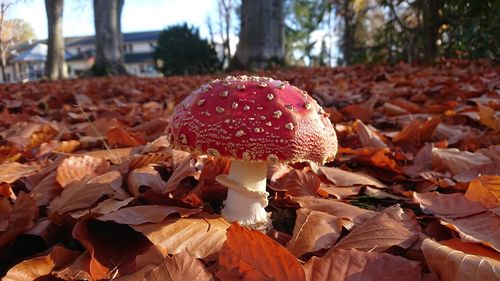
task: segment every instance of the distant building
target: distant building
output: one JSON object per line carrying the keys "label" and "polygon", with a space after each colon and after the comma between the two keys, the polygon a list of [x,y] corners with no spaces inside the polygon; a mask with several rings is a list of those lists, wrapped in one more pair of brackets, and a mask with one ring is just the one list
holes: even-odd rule
{"label": "distant building", "polygon": [[[44,69],[47,52],[46,40],[38,40],[21,43],[15,46],[10,53],[5,70],[6,74],[5,78],[6,82],[21,82],[41,79],[44,75]],[[125,66],[128,72],[132,75],[147,77],[162,75],[155,68],[153,56],[153,52],[157,44],[157,39],[161,31],[148,31],[144,32],[123,33],[123,45]],[[70,77],[77,77],[81,75],[93,65],[95,58],[95,36],[65,37],[65,44],[66,52],[65,57],[68,67],[68,73]],[[3,79],[0,74],[0,81]]]}

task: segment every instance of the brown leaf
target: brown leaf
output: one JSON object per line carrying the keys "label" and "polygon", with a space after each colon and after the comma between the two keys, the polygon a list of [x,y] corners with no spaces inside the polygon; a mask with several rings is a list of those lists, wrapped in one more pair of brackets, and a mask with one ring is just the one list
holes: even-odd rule
{"label": "brown leaf", "polygon": [[172,214],[178,214],[182,217],[187,217],[201,211],[200,209],[190,209],[172,206],[152,205],[145,205],[143,206],[135,206],[124,208],[118,210],[104,215],[97,218],[98,220],[105,221],[111,221],[122,224],[134,225],[138,225],[148,223],[158,223],[162,222],[165,218]]}
{"label": "brown leaf", "polygon": [[438,274],[440,279],[444,281],[450,280],[463,281],[471,281],[500,280],[500,262],[489,258],[475,255],[467,254],[463,252],[441,244],[431,239],[427,238],[422,242],[422,250],[428,265],[432,272]]}
{"label": "brown leaf", "polygon": [[120,127],[114,127],[110,129],[109,129],[106,134],[106,138],[110,146],[129,147],[139,146],[140,145],[145,143],[145,141],[136,136],[131,133],[128,132],[124,129]]}
{"label": "brown leaf", "polygon": [[300,170],[296,169],[292,169],[289,173],[280,178],[276,183],[272,185],[272,189],[279,191],[285,191],[288,195],[295,196],[316,196],[317,192],[320,185],[320,180],[317,175],[311,172],[304,172]]}
{"label": "brown leaf", "polygon": [[404,248],[408,248],[416,241],[421,230],[415,216],[411,210],[403,209],[396,205],[385,209],[381,212],[354,229],[334,246],[331,251],[337,249],[350,249],[352,248],[364,251],[382,252],[393,246],[398,246]]}
{"label": "brown leaf", "polygon": [[79,256],[81,252],[69,250],[60,246],[54,246],[48,253],[23,261],[9,269],[6,275],[1,279],[4,281],[27,281],[38,280],[37,278],[43,277],[49,275],[53,270],[57,270],[72,262],[75,258]]}
{"label": "brown leaf", "polygon": [[153,263],[160,263],[163,259],[162,253],[144,236],[125,225],[94,220],[77,222],[73,230],[73,237],[81,243],[89,253],[91,257],[89,272],[94,279],[107,279],[132,273],[140,269],[137,259],[141,256],[149,252]]}
{"label": "brown leaf", "polygon": [[179,185],[181,181],[188,177],[192,176],[198,179],[200,172],[197,168],[197,158],[189,157],[182,161],[174,171],[163,188],[161,194],[163,194],[174,191]]}
{"label": "brown leaf", "polygon": [[129,204],[135,198],[131,197],[124,200],[116,200],[112,198],[105,199],[104,201],[99,202],[96,206],[89,209],[85,209],[77,211],[71,212],[70,216],[75,219],[80,219],[84,217],[93,217],[101,215],[105,215],[115,211]]}
{"label": "brown leaf", "polygon": [[467,200],[463,193],[459,193],[445,194],[434,192],[419,193],[413,192],[413,201],[419,204],[421,209],[425,212],[434,214],[441,217],[446,217],[455,218],[468,216],[488,210],[479,203]]}
{"label": "brown leaf", "polygon": [[449,228],[458,232],[463,241],[470,242],[481,243],[498,251],[500,251],[500,237],[497,232],[500,228],[500,216],[491,212],[485,212],[461,218],[454,219],[442,217],[440,222]]}
{"label": "brown leaf", "polygon": [[378,135],[376,131],[369,126],[365,125],[361,120],[357,120],[353,123],[353,127],[359,138],[362,146],[367,147],[377,147],[375,148],[383,147],[387,147],[387,146],[380,136]]}
{"label": "brown leaf", "polygon": [[356,173],[347,171],[334,167],[330,167],[320,166],[318,170],[329,180],[337,186],[367,185],[383,188],[387,186],[376,179],[370,176],[360,172]]}
{"label": "brown leaf", "polygon": [[105,159],[91,156],[87,155],[81,156],[71,156],[63,160],[59,167],[57,168],[56,177],[57,182],[64,188],[65,186],[74,181],[78,181],[82,179],[86,176],[95,176],[101,174],[109,169],[109,165]]}
{"label": "brown leaf", "polygon": [[291,240],[287,244],[287,249],[293,254],[298,257],[302,256],[303,254],[318,251],[318,250],[331,248],[335,243],[339,237],[342,229],[342,222],[340,218],[323,212],[313,211],[302,208],[296,211],[297,216]]}
{"label": "brown leaf", "polygon": [[432,163],[433,167],[437,169],[446,170],[450,171],[454,176],[468,170],[476,168],[493,162],[490,158],[480,153],[474,153],[466,151],[461,151],[455,148],[444,149],[438,148],[432,148]]}
{"label": "brown leaf", "polygon": [[392,142],[394,143],[398,143],[403,141],[407,141],[415,143],[419,143],[432,141],[433,136],[435,130],[440,122],[441,119],[435,118],[424,121],[413,120],[400,131],[397,135],[393,137]]}
{"label": "brown leaf", "polygon": [[324,197],[328,197],[329,195],[333,196],[337,199],[342,200],[350,196],[357,195],[361,191],[362,187],[363,186],[350,186],[338,187],[334,185],[326,184],[321,183],[318,192],[319,195]]}
{"label": "brown leaf", "polygon": [[500,118],[497,117],[496,114],[495,110],[488,106],[484,106],[480,104],[478,104],[479,114],[481,123],[497,132],[500,131]]}
{"label": "brown leaf", "polygon": [[127,184],[128,190],[133,196],[137,197],[141,195],[145,190],[140,189],[144,187],[149,188],[154,192],[162,195],[166,182],[162,178],[159,172],[155,168],[155,166],[150,164],[146,166],[133,170],[129,173],[127,180]]}
{"label": "brown leaf", "polygon": [[38,208],[35,199],[29,194],[21,192],[17,198],[14,205],[8,214],[8,223],[5,228],[5,231],[1,232],[0,239],[0,250],[7,244],[15,238],[30,228],[34,225],[34,220],[38,214]]}
{"label": "brown leaf", "polygon": [[86,178],[81,181],[72,183],[65,188],[59,197],[55,198],[50,204],[48,208],[51,219],[58,220],[58,217],[68,212],[84,209],[91,208],[104,196],[121,200],[124,200],[131,197],[121,189],[122,176],[118,172],[113,171],[94,178]]}
{"label": "brown leaf", "polygon": [[385,253],[364,252],[354,249],[344,250],[340,249],[327,253],[323,258],[313,257],[304,265],[304,270],[306,274],[306,280],[311,281],[382,281],[421,281],[421,269],[418,262],[408,260],[404,258]]}
{"label": "brown leaf", "polygon": [[216,256],[223,244],[226,238],[225,234],[226,230],[229,226],[228,222],[220,217],[210,216],[206,214],[201,214],[188,218],[177,219],[175,218],[168,218],[160,223],[153,224],[131,225],[132,228],[142,233],[151,241],[156,245],[160,245],[167,250],[169,254],[176,254],[186,249],[192,255],[197,258],[201,258],[205,260],[213,260],[217,258]]}
{"label": "brown leaf", "polygon": [[219,254],[219,268],[215,274],[221,281],[230,280],[280,280],[284,281],[301,280],[305,280],[304,272],[296,258],[292,255],[282,246],[264,234],[260,232],[242,227],[235,222],[227,229],[227,239]]}
{"label": "brown leaf", "polygon": [[0,164],[0,183],[12,183],[19,179],[33,174],[41,168],[36,165],[24,165],[17,162],[11,162],[4,164]]}
{"label": "brown leaf", "polygon": [[487,208],[492,209],[500,206],[500,176],[488,176],[484,175],[471,181],[464,197],[472,201],[479,202]]}
{"label": "brown leaf", "polygon": [[[361,224],[371,217],[375,215],[376,213],[368,210],[359,208],[355,206],[335,200],[331,199],[327,199],[319,198],[308,196],[304,196],[300,197],[293,197],[292,200],[298,202],[302,208],[305,208],[314,211],[318,211],[323,212],[339,217],[346,219],[356,224]],[[349,229],[354,225],[344,222],[344,227]]]}
{"label": "brown leaf", "polygon": [[213,280],[213,278],[200,261],[194,257],[190,255],[188,251],[184,250],[176,254],[171,257],[167,257],[159,266],[145,274],[145,280],[158,281],[176,281],[180,280],[205,281]]}

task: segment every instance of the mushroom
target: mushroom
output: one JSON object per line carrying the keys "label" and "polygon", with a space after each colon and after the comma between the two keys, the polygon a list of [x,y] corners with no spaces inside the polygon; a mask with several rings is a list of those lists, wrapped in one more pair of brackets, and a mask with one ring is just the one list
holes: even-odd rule
{"label": "mushroom", "polygon": [[291,163],[309,161],[321,164],[334,159],[337,149],[337,137],[328,116],[313,98],[303,91],[282,81],[264,77],[229,76],[224,79],[218,79],[202,86],[189,95],[175,108],[170,129],[170,136],[173,147],[197,154],[207,154],[217,157],[227,157],[231,158],[229,175],[219,175],[215,180],[228,187],[228,194],[221,214],[229,221],[237,221],[241,224],[256,229],[266,229],[269,224],[269,215],[264,208],[268,205],[266,186],[267,163]]}

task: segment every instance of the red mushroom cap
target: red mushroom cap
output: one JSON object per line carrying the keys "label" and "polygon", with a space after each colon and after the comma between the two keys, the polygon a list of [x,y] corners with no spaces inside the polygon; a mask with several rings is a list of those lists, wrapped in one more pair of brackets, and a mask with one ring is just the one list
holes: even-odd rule
{"label": "red mushroom cap", "polygon": [[171,142],[174,147],[197,154],[206,154],[247,161],[262,161],[291,163],[295,162],[310,161],[322,164],[334,158],[337,150],[337,140],[335,131],[327,115],[316,101],[305,92],[285,82],[263,77],[229,76],[222,80],[217,79],[196,90],[183,100],[174,110],[171,128]]}

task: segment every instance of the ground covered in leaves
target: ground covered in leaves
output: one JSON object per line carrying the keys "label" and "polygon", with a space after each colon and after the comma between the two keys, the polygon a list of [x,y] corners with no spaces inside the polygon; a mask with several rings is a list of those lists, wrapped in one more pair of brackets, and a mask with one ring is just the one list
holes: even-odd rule
{"label": "ground covered in leaves", "polygon": [[257,73],[283,80],[306,90],[322,104],[335,124],[339,140],[339,152],[335,161],[322,166],[308,164],[270,166],[268,174],[269,208],[274,228],[265,234],[228,223],[218,215],[227,191],[213,179],[217,175],[228,172],[229,160],[197,156],[171,149],[164,133],[175,105],[192,90],[219,75],[144,79],[125,77],[0,85],[0,270],[4,280],[371,280],[500,280],[500,67],[487,62],[446,61],[434,66],[358,66],[346,68],[296,69]]}

